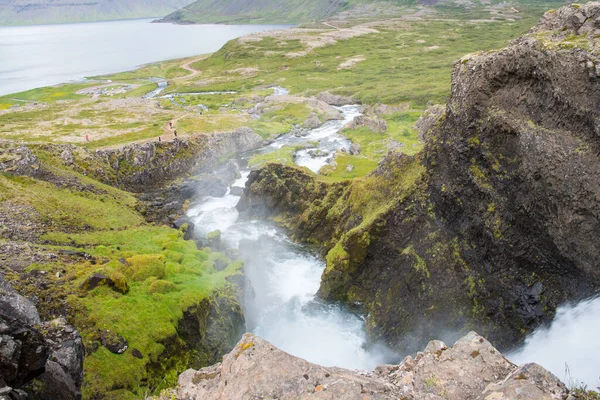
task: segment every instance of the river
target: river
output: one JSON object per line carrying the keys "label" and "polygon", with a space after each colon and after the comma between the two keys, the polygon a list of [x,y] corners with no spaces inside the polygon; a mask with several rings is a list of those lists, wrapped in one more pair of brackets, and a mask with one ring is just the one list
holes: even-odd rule
{"label": "river", "polygon": [[[209,232],[219,229],[227,246],[238,250],[245,264],[246,278],[246,296],[244,306],[248,329],[289,353],[320,365],[370,370],[385,362],[398,362],[400,357],[381,345],[366,347],[367,337],[363,319],[336,305],[324,304],[315,297],[325,265],[323,260],[300,245],[294,243],[279,229],[270,222],[262,220],[248,220],[241,218],[236,208],[240,196],[231,193],[231,188],[223,198],[208,197],[197,199],[187,214],[196,224],[196,233],[205,237]],[[559,307],[554,321],[550,326],[540,328],[529,336],[522,347],[507,356],[516,363],[537,362],[571,386],[585,384],[591,389],[599,385],[600,365],[595,337],[600,328],[600,299],[597,298]],[[348,149],[351,142],[338,133],[342,127],[361,113],[358,106],[339,107],[344,120],[328,122],[302,136],[287,134],[253,153],[267,153],[287,145],[316,142],[319,151],[311,155],[309,150],[298,150],[294,160],[297,165],[304,166],[316,172],[323,167],[336,150]],[[251,170],[241,167],[241,177],[231,187],[244,187]],[[243,166],[251,155],[246,155],[237,160]]]}
{"label": "river", "polygon": [[[241,197],[229,193],[221,198],[207,197],[200,200],[190,208],[188,215],[196,224],[196,233],[203,237],[213,230],[219,229],[227,246],[238,249],[245,264],[247,287],[244,308],[248,329],[287,352],[321,365],[365,369],[370,369],[389,360],[390,353],[380,346],[365,348],[367,338],[362,318],[335,305],[321,303],[315,297],[325,265],[323,260],[303,247],[292,242],[283,232],[268,221],[242,219],[235,207]],[[347,148],[351,143],[337,132],[360,113],[360,106],[345,106],[340,109],[344,120],[326,122],[322,127],[309,131],[306,136],[298,137],[291,134],[283,135],[271,144],[256,151],[260,153],[273,151],[284,145],[318,141],[319,156],[314,158],[302,150],[297,155],[295,162],[317,171],[336,149]],[[241,167],[241,177],[232,186],[244,187],[249,174],[249,169]],[[238,161],[244,166],[247,156]]]}
{"label": "river", "polygon": [[150,19],[71,24],[9,27],[0,27],[0,95],[19,92],[40,87],[81,80],[87,77],[130,70],[144,64],[214,52],[230,40],[250,33],[286,27],[274,25],[192,25],[152,24]]}

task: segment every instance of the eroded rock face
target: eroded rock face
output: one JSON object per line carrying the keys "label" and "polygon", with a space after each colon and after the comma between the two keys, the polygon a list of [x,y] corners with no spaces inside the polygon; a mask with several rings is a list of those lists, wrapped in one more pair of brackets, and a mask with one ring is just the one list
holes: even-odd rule
{"label": "eroded rock face", "polygon": [[319,293],[325,300],[342,301],[364,313],[372,338],[381,339],[401,352],[413,352],[424,346],[428,338],[439,337],[452,342],[472,328],[480,332],[502,348],[512,347],[539,325],[552,319],[556,307],[565,301],[593,294],[600,286],[600,236],[593,233],[600,231],[600,109],[600,81],[597,70],[600,41],[594,35],[594,26],[600,26],[600,2],[570,7],[548,14],[533,31],[500,51],[467,56],[455,64],[451,98],[447,106],[432,108],[419,125],[426,144],[425,152],[410,158],[391,151],[375,171],[361,182],[322,184],[298,169],[271,165],[252,173],[238,208],[258,216],[276,217],[295,239],[321,246],[327,262]]}
{"label": "eroded rock face", "polygon": [[[79,333],[63,319],[42,323],[34,305],[15,291],[0,274],[0,389],[9,398],[24,398],[21,388],[26,390],[33,399],[48,400],[55,399],[76,400],[81,398],[80,388],[83,378],[84,347]],[[37,384],[29,385],[33,380],[37,380]]]}
{"label": "eroded rock face", "polygon": [[449,348],[440,341],[432,342],[414,358],[409,356],[399,364],[379,366],[374,372],[352,371],[334,367],[328,368],[313,364],[284,352],[258,337],[247,333],[232,351],[224,357],[222,363],[198,370],[188,370],[180,376],[176,397],[185,400],[261,398],[294,399],[382,399],[433,400],[498,399],[502,398],[551,400],[568,398],[568,391],[558,379],[538,365],[529,363],[519,369],[509,361],[486,340],[474,332],[470,332]]}

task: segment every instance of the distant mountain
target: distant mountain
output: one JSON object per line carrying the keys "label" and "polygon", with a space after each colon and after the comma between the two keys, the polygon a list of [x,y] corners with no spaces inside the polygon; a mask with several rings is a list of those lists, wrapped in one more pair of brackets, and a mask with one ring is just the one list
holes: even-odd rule
{"label": "distant mountain", "polygon": [[137,18],[149,18],[163,16],[190,4],[192,0],[0,0],[0,25],[13,25],[44,24],[74,22],[85,22]]}
{"label": "distant mountain", "polygon": [[165,17],[161,22],[185,23],[294,23],[321,20],[346,9],[356,2],[356,0],[199,0]]}
{"label": "distant mountain", "polygon": [[158,21],[183,24],[190,23],[224,23],[228,24],[261,23],[304,23],[322,20],[340,12],[346,18],[380,17],[384,16],[399,15],[406,12],[406,6],[432,6],[444,13],[479,10],[485,9],[488,13],[498,7],[502,8],[511,5],[534,7],[542,6],[541,11],[548,4],[561,3],[561,0],[198,0]]}

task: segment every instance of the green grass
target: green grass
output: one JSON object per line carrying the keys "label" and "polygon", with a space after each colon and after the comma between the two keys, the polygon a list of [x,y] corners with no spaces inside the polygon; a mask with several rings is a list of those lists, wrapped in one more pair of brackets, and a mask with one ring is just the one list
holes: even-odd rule
{"label": "green grass", "polygon": [[[379,102],[393,104],[407,101],[421,109],[430,101],[441,103],[448,97],[452,63],[467,53],[503,47],[509,39],[525,33],[536,21],[531,17],[521,21],[512,22],[483,23],[430,21],[407,21],[397,30],[386,30],[342,41],[337,44],[315,49],[305,57],[289,58],[284,55],[298,50],[298,44],[292,41],[278,42],[270,38],[244,44],[233,40],[208,59],[197,62],[194,67],[204,71],[203,78],[213,78],[222,77],[224,71],[242,67],[253,67],[259,64],[261,73],[255,77],[241,77],[229,76],[226,83],[204,86],[203,90],[223,89],[225,85],[230,90],[248,89],[275,81],[297,93],[313,94],[326,90],[354,96],[365,103],[373,104]],[[357,55],[362,55],[367,59],[348,70],[338,70],[340,62]],[[440,48],[427,50],[435,45]],[[188,85],[186,89],[195,90]]]}
{"label": "green grass", "polygon": [[141,224],[144,220],[133,208],[135,201],[133,197],[122,192],[117,196],[111,192],[101,193],[79,192],[74,190],[58,188],[50,183],[23,177],[18,177],[8,174],[1,174],[0,183],[3,188],[5,198],[23,205],[30,205],[40,213],[41,217],[50,227],[74,229],[81,229],[86,226],[95,229],[106,229],[111,228],[120,229]]}
{"label": "green grass", "polygon": [[305,146],[286,146],[269,153],[263,154],[257,154],[253,156],[249,159],[248,164],[251,168],[260,168],[269,163],[277,163],[285,165],[294,165],[294,159],[293,157],[296,152]]}
{"label": "green grass", "polygon": [[[215,271],[210,250],[198,250],[194,242],[182,240],[183,233],[168,228],[144,226],[120,231],[102,231],[78,234],[70,234],[55,232],[44,235],[43,239],[58,245],[58,249],[80,249],[104,262],[101,266],[85,262],[71,266],[67,280],[75,291],[92,272],[100,272],[110,276],[116,272],[125,276],[130,289],[126,295],[118,293],[103,285],[83,295],[69,297],[69,304],[76,312],[75,323],[88,346],[98,341],[98,330],[109,330],[127,339],[130,347],[139,350],[145,357],[140,360],[133,357],[130,350],[122,354],[113,354],[103,347],[85,358],[84,398],[92,398],[100,394],[105,394],[116,388],[123,388],[139,397],[147,390],[151,392],[176,383],[176,375],[185,369],[187,360],[184,354],[179,354],[174,366],[164,371],[165,376],[154,376],[149,371],[149,364],[155,362],[169,362],[164,358],[165,344],[177,336],[177,323],[187,308],[200,302],[225,285],[227,276],[238,273],[239,263],[234,263],[225,257],[231,266],[222,271]],[[126,258],[127,265],[120,263]]]}
{"label": "green grass", "polygon": [[[179,374],[189,367],[189,355],[177,334],[177,325],[187,307],[196,305],[227,285],[225,278],[238,273],[241,264],[230,259],[224,254],[212,252],[208,249],[198,249],[195,242],[183,240],[184,233],[171,228],[148,225],[137,209],[137,200],[133,195],[98,182],[64,167],[59,157],[42,146],[32,148],[58,185],[40,180],[0,173],[0,200],[34,208],[40,216],[34,218],[44,225],[44,231],[40,232],[40,245],[48,251],[60,254],[60,250],[74,250],[88,253],[91,258],[32,265],[27,270],[47,271],[57,306],[67,311],[70,322],[79,330],[90,353],[85,358],[84,398],[143,398],[155,390],[174,385]],[[106,330],[122,335],[129,343],[130,349],[123,354],[113,354],[99,344],[99,333]],[[120,293],[104,285],[86,292],[81,286],[92,273],[103,273],[119,283]],[[131,348],[139,350],[145,356],[141,360],[132,356]],[[222,272],[215,269],[216,261],[227,266]],[[59,293],[68,294],[66,308]]]}
{"label": "green grass", "polygon": [[[116,388],[123,388],[141,397],[145,390],[154,391],[175,384],[177,375],[187,367],[185,354],[179,354],[174,366],[163,372],[164,376],[154,376],[148,372],[150,363],[156,362],[168,364],[171,360],[164,359],[165,344],[177,336],[176,325],[188,307],[198,304],[217,290],[225,286],[227,276],[238,273],[240,263],[234,263],[222,254],[217,255],[231,264],[221,272],[214,270],[215,255],[208,250],[198,250],[194,242],[182,240],[183,233],[162,227],[140,227],[121,231],[103,231],[73,235],[58,232],[46,234],[43,238],[66,249],[82,249],[94,257],[104,260],[102,266],[93,265],[88,262],[81,263],[72,267],[68,280],[74,289],[80,286],[93,271],[110,275],[116,272],[125,275],[129,286],[128,294],[120,294],[103,285],[82,296],[70,296],[69,303],[76,311],[75,324],[80,330],[88,346],[97,341],[98,330],[109,330],[127,339],[130,347],[139,350],[145,357],[140,360],[132,356],[130,351],[120,355],[111,353],[102,347],[85,359],[85,382],[83,388],[84,398],[91,398],[99,394],[105,394]],[[121,264],[124,258],[127,264]]]}
{"label": "green grass", "polygon": [[141,79],[156,78],[172,79],[185,76],[191,73],[180,67],[183,64],[187,61],[194,59],[192,58],[184,58],[155,63],[130,71],[122,72],[113,74],[97,76],[93,78],[95,79],[119,81],[136,81]]}
{"label": "green grass", "polygon": [[13,99],[30,101],[33,102],[54,102],[60,100],[74,100],[86,98],[87,96],[75,94],[77,91],[94,85],[94,83],[84,83],[80,84],[67,84],[55,86],[39,88],[13,94],[2,96],[0,98],[0,104],[7,104],[14,100]]}

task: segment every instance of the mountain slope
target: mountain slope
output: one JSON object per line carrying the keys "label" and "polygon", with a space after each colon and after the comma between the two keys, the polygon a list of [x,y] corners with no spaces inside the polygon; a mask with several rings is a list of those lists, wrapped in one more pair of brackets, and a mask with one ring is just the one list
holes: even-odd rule
{"label": "mountain slope", "polygon": [[286,0],[275,2],[268,0],[232,0],[228,1],[210,0],[199,0],[165,17],[162,21],[166,22],[185,23],[233,23],[237,22],[266,23],[292,23],[319,20],[330,16],[348,7],[351,1],[347,0]]}
{"label": "mountain slope", "polygon": [[76,22],[85,22],[137,18],[148,18],[165,15],[189,4],[191,0],[122,0],[118,1],[104,0],[0,0],[0,25],[16,25]]}
{"label": "mountain slope", "polygon": [[[159,21],[184,24],[196,23],[303,23],[319,21],[337,14],[342,19],[387,18],[413,14],[413,17],[420,18],[436,13],[459,18],[468,17],[500,19],[513,18],[513,15],[508,16],[503,10],[524,6],[529,9],[538,8],[540,14],[560,1],[546,1],[518,0],[509,2],[497,0],[476,0],[472,1],[454,0],[284,0],[280,1],[264,0],[197,0],[197,1],[167,16]],[[513,14],[514,8],[509,14]]]}

